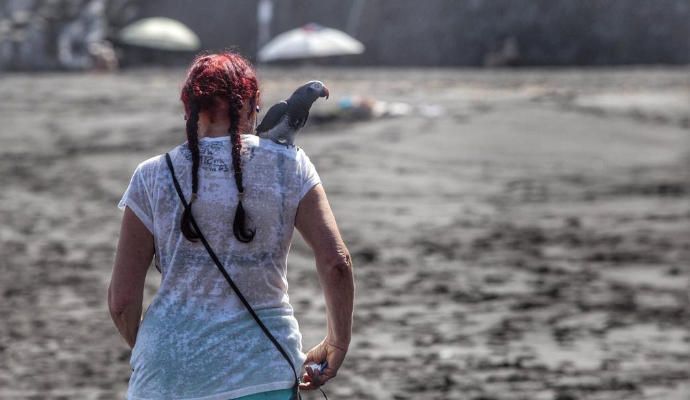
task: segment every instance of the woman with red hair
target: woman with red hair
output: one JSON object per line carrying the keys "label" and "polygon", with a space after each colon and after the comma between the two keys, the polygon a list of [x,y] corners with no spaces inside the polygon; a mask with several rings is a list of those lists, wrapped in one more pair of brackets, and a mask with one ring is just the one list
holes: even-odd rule
{"label": "woman with red hair", "polygon": [[[249,62],[235,52],[197,56],[189,69],[180,95],[185,108],[187,141],[166,153],[139,163],[118,206],[125,211],[108,296],[110,313],[121,335],[132,349],[128,399],[191,399],[202,400],[297,399],[301,390],[314,390],[335,376],[344,359],[350,342],[354,292],[354,281],[349,253],[343,242],[317,172],[304,151],[296,147],[286,147],[254,135],[260,93],[255,73]],[[287,257],[295,226],[315,252],[316,267],[327,305],[327,333],[324,339],[306,354],[302,352],[301,335],[287,292]],[[152,259],[162,275],[160,289],[141,319],[145,275]],[[318,363],[326,366],[320,374],[309,369],[298,378],[305,363]],[[233,280],[241,295],[228,284]]]}

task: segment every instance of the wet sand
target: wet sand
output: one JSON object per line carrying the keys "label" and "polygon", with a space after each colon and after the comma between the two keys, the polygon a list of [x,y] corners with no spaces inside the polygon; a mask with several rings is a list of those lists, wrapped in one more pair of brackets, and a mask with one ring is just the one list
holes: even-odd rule
{"label": "wet sand", "polygon": [[[690,346],[688,296],[690,245],[690,86],[687,69],[507,70],[261,69],[265,108],[307,79],[321,79],[331,88],[331,101],[318,103],[313,113],[326,112],[345,94],[365,94],[381,100],[412,104],[413,112],[405,117],[350,123],[312,124],[297,138],[318,169],[356,266],[357,298],[352,348],[338,377],[325,387],[330,399],[609,400],[678,400],[690,397]],[[116,205],[136,164],[184,141],[184,123],[177,93],[184,71],[142,70],[111,75],[7,74],[0,76],[0,184],[0,297],[0,399],[123,399],[129,375],[129,351],[109,318],[106,296],[121,215]],[[305,352],[325,334],[325,308],[309,248],[296,236],[289,262],[290,296],[304,336]],[[155,293],[160,275],[151,267],[147,278],[145,306]],[[420,110],[429,105],[440,106],[441,115],[426,115]],[[321,398],[317,391],[304,398]]]}

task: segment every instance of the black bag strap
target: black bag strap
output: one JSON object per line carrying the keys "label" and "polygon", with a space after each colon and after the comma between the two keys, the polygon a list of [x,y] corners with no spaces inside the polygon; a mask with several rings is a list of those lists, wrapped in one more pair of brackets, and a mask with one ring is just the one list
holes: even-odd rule
{"label": "black bag strap", "polygon": [[285,359],[288,363],[293,371],[295,379],[295,384],[293,387],[293,393],[292,397],[294,400],[301,399],[298,386],[300,381],[292,361],[286,352],[274,336],[270,332],[264,324],[226,271],[222,264],[204,236],[189,209],[189,205],[185,199],[178,181],[176,177],[174,169],[170,156],[167,152],[165,155],[168,168],[172,176],[173,182],[178,195],[184,207],[188,212],[190,217],[190,221],[204,247],[213,261],[246,308],[255,320],[264,333]]}

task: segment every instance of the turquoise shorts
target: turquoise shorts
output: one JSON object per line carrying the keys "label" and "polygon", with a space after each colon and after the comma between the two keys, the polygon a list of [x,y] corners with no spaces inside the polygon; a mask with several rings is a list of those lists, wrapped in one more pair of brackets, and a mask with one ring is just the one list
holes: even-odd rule
{"label": "turquoise shorts", "polygon": [[237,398],[231,400],[290,400],[292,395],[292,389],[279,389],[281,390],[276,390],[258,393]]}

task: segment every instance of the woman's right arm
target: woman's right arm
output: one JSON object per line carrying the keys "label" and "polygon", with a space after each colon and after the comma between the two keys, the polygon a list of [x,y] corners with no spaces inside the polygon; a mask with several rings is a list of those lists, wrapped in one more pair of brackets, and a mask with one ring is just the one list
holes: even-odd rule
{"label": "woman's right arm", "polygon": [[353,314],[354,293],[355,289],[352,264],[350,255],[342,239],[322,185],[316,184],[302,199],[299,204],[295,221],[296,227],[314,252],[319,280],[324,292],[327,311],[327,334],[324,340],[308,352],[305,364],[312,362],[321,363],[326,360],[329,366],[316,378],[310,374],[305,374],[300,389],[309,390],[316,388],[335,376],[343,361],[350,343]]}

